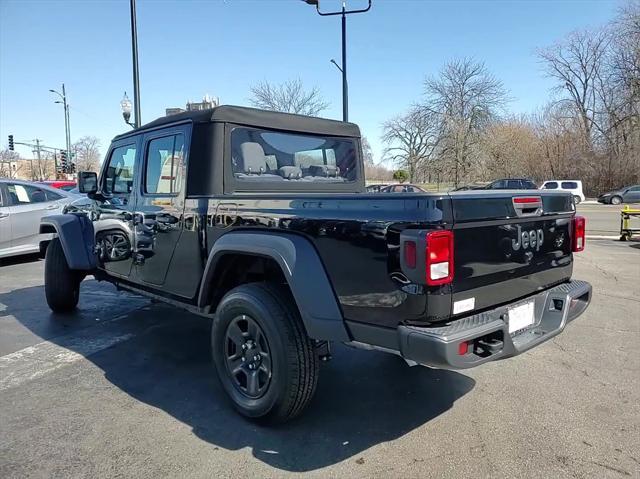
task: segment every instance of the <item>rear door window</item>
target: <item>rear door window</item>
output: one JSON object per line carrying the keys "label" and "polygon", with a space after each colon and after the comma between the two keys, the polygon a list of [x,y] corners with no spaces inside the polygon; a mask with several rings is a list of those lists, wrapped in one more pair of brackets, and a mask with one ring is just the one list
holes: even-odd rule
{"label": "rear door window", "polygon": [[507,183],[507,188],[510,189],[520,189],[522,188],[520,180],[508,180]]}
{"label": "rear door window", "polygon": [[575,182],[562,182],[561,184],[561,188],[563,189],[574,190],[578,188],[578,184]]}
{"label": "rear door window", "polygon": [[44,190],[30,185],[15,184],[9,183],[7,186],[9,196],[13,205],[20,205],[38,203],[46,202],[47,200]]}
{"label": "rear door window", "polygon": [[149,141],[147,151],[145,174],[145,193],[150,194],[177,194],[180,190],[184,153],[184,135],[180,133],[166,137],[158,138]]}
{"label": "rear door window", "polygon": [[546,182],[543,188],[546,189],[557,189],[558,187],[558,183],[556,182]]}

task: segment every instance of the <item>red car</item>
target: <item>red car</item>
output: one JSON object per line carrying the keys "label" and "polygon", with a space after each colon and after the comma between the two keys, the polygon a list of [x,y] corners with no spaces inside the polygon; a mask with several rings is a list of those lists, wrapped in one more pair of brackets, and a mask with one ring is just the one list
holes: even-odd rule
{"label": "red car", "polygon": [[70,180],[50,180],[46,181],[39,182],[54,188],[61,189],[65,191],[69,191],[77,187],[77,182]]}

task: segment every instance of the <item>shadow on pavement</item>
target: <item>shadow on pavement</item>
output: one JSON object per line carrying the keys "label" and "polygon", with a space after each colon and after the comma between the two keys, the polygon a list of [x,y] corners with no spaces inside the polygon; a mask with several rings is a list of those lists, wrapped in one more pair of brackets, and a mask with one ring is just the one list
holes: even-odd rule
{"label": "shadow on pavement", "polygon": [[[446,411],[475,386],[473,379],[452,371],[431,370],[420,367],[409,368],[400,358],[382,353],[353,350],[341,345],[334,347],[334,360],[322,365],[317,392],[310,406],[301,417],[278,428],[261,427],[242,418],[233,409],[218,381],[211,365],[209,349],[209,320],[162,305],[149,305],[128,312],[127,317],[100,325],[115,330],[137,326],[139,332],[130,339],[91,355],[86,358],[100,368],[111,383],[124,392],[140,401],[162,410],[189,426],[198,437],[218,447],[230,450],[250,448],[256,458],[276,468],[294,472],[310,471],[340,462],[383,442],[394,440],[423,425]],[[32,331],[51,331],[59,319],[47,311],[42,287],[31,287],[0,295],[0,302],[9,308],[2,314],[10,314]],[[67,327],[94,315],[90,305],[82,302],[78,313],[63,320]],[[121,296],[115,294],[102,300],[101,308],[116,307]],[[52,343],[69,344],[67,335],[50,337]],[[83,294],[96,288],[94,280],[83,283]],[[25,301],[34,303],[37,297],[40,311],[25,308]],[[78,327],[82,334],[87,335],[87,328]],[[96,395],[96,408],[100,407],[100,398]]]}
{"label": "shadow on pavement", "polygon": [[37,253],[36,254],[32,254],[13,256],[5,258],[0,258],[0,267],[7,266],[22,264],[27,263],[36,262],[41,260],[41,256]]}

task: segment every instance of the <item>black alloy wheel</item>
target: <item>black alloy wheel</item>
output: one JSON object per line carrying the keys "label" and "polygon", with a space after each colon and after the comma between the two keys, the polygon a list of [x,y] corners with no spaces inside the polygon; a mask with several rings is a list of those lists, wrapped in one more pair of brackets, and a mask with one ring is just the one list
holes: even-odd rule
{"label": "black alloy wheel", "polygon": [[269,386],[272,374],[271,355],[267,338],[259,324],[249,316],[244,314],[234,318],[227,327],[225,338],[225,365],[234,385],[240,393],[251,399],[255,399],[261,397]]}
{"label": "black alloy wheel", "polygon": [[298,309],[289,289],[284,285],[261,282],[240,285],[227,292],[217,306],[211,329],[212,358],[222,386],[237,410],[246,417],[270,424],[283,423],[299,415],[313,397],[318,378],[319,360],[314,341],[308,337]]}

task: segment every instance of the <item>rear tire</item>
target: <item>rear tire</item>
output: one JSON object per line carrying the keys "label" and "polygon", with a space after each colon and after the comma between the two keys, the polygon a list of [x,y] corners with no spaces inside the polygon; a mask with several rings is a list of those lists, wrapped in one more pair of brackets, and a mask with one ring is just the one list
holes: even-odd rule
{"label": "rear tire", "polygon": [[227,293],[218,306],[212,326],[212,357],[222,385],[238,411],[246,417],[274,424],[286,422],[302,412],[313,396],[317,384],[319,363],[313,342],[307,335],[296,306],[288,290],[282,286],[266,283],[251,283],[237,287]]}
{"label": "rear tire", "polygon": [[79,298],[79,288],[82,277],[81,273],[70,269],[63,251],[59,238],[54,238],[49,244],[46,249],[45,262],[45,293],[47,302],[51,310],[57,313],[64,313],[72,311],[76,308]]}
{"label": "rear tire", "polygon": [[575,196],[573,197],[574,199],[574,204],[576,204],[576,205],[581,203],[581,198],[579,196]]}
{"label": "rear tire", "polygon": [[610,204],[615,205],[620,205],[622,202],[622,198],[619,196],[613,196],[610,201]]}

